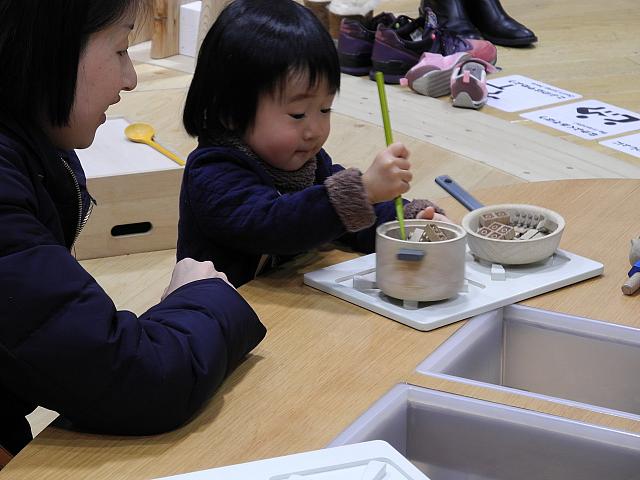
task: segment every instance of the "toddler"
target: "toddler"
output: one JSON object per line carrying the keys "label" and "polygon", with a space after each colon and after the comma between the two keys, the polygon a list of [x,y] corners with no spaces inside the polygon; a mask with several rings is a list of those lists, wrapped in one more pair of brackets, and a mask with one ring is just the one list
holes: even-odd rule
{"label": "toddler", "polygon": [[[242,285],[263,271],[292,256],[338,239],[358,251],[373,252],[376,225],[395,219],[394,198],[408,191],[411,178],[409,152],[402,144],[396,143],[381,151],[365,172],[335,164],[322,148],[330,132],[331,105],[341,82],[338,56],[332,39],[310,10],[292,0],[236,0],[224,9],[204,39],[186,102],[183,120],[187,133],[198,137],[198,146],[188,158],[181,191],[177,258],[191,257],[198,260],[212,260],[218,270],[224,271],[235,286]],[[406,218],[433,218],[441,212],[429,201],[404,202]]]}

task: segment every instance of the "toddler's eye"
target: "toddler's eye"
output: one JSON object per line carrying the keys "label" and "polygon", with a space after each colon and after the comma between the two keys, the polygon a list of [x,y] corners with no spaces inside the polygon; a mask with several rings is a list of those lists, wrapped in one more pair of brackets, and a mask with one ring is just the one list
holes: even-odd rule
{"label": "toddler's eye", "polygon": [[297,120],[302,119],[306,116],[305,115],[304,113],[301,113],[297,114],[289,114],[292,118]]}
{"label": "toddler's eye", "polygon": [[321,113],[325,114],[330,113],[331,113],[332,109],[333,108],[328,108],[324,109],[321,109]]}
{"label": "toddler's eye", "polygon": [[123,50],[119,51],[118,50],[117,54],[122,57],[126,56],[127,54],[128,56],[128,49]]}

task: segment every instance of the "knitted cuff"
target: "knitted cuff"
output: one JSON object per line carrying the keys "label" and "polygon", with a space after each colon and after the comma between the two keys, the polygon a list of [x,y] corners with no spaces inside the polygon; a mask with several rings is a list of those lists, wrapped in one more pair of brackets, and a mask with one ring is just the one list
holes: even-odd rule
{"label": "knitted cuff", "polygon": [[375,211],[373,207],[369,202],[362,181],[362,173],[353,167],[336,173],[325,180],[324,184],[327,190],[330,202],[336,211],[340,219],[348,232],[356,232],[371,226],[375,223],[376,217]]}
{"label": "knitted cuff", "polygon": [[442,209],[435,204],[427,200],[423,199],[415,199],[404,205],[404,214],[405,218],[410,219],[416,218],[417,214],[421,211],[430,206],[434,207],[436,213],[446,215],[443,209]]}

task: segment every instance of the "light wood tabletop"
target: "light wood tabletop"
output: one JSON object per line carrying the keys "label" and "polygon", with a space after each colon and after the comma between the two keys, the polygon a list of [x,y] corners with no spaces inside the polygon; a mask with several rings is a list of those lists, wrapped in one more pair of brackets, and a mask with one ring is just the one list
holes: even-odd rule
{"label": "light wood tabletop", "polygon": [[[240,292],[251,303],[269,330],[266,338],[228,379],[214,397],[191,422],[176,431],[151,437],[116,437],[73,432],[49,426],[13,460],[0,476],[13,479],[152,478],[321,448],[328,443],[395,384],[406,381],[437,389],[640,433],[640,422],[555,403],[414,374],[415,367],[465,322],[458,323],[423,333],[303,285],[303,273],[355,257],[355,253],[334,248],[310,253],[289,264],[240,288]],[[604,263],[605,275],[525,301],[526,305],[639,327],[638,296],[624,296],[619,289],[629,268],[627,257],[630,239],[640,234],[637,206],[640,202],[640,180],[604,180],[600,179],[530,183],[476,191],[476,197],[485,204],[518,202],[542,205],[562,213],[568,223],[560,247]],[[86,261],[82,262],[121,307],[141,312],[156,302],[168,282],[175,251],[164,251]],[[439,201],[457,221],[466,211],[449,197]]]}

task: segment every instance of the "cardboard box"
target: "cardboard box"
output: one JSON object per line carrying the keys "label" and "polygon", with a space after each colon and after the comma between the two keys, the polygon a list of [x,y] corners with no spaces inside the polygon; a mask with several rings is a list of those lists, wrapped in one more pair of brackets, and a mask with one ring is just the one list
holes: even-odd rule
{"label": "cardboard box", "polygon": [[88,189],[97,202],[89,219],[75,245],[75,255],[78,260],[176,248],[177,239],[178,205],[183,168],[147,145],[134,143],[125,138],[124,128],[129,124],[124,118],[109,119],[98,131],[92,147],[77,152],[87,176]]}

